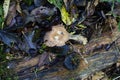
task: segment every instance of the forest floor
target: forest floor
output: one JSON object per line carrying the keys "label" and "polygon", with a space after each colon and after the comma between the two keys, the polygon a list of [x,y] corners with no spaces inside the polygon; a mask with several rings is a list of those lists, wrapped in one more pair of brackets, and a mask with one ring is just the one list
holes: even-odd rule
{"label": "forest floor", "polygon": [[68,1],[70,0],[27,0],[29,1],[23,0],[1,0],[0,3],[0,80],[120,80],[120,0],[74,0]]}

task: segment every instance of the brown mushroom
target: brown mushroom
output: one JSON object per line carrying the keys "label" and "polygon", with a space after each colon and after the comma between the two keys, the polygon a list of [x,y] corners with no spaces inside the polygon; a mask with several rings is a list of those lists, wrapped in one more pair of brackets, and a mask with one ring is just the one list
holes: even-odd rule
{"label": "brown mushroom", "polygon": [[69,34],[66,30],[62,24],[58,24],[60,25],[52,26],[52,29],[49,33],[48,31],[44,37],[44,41],[46,45],[50,47],[57,46],[61,46],[65,45],[65,42],[69,40]]}
{"label": "brown mushroom", "polygon": [[53,26],[52,25],[52,30],[51,31],[46,33],[44,37],[44,42],[47,46],[51,47],[56,46],[61,46],[65,45],[65,41],[66,42],[70,39],[75,40],[79,42],[84,44],[84,46],[87,42],[87,38],[86,38],[83,36],[79,34],[77,35],[72,35],[66,31],[66,28],[65,30],[64,25],[60,24],[59,25]]}

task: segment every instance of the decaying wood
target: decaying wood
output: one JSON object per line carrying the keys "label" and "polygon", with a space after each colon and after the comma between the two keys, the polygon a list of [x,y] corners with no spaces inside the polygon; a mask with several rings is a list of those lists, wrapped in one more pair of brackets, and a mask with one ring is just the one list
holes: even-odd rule
{"label": "decaying wood", "polygon": [[[93,55],[86,58],[84,59],[86,59],[88,63],[87,63],[83,60],[81,60],[80,65],[76,70],[68,70],[62,66],[62,63],[61,66],[53,66],[52,68],[45,70],[43,70],[39,72],[35,73],[36,72],[31,72],[26,70],[27,72],[28,73],[23,73],[19,75],[20,79],[20,80],[29,79],[33,79],[37,78],[41,80],[66,80],[72,78],[78,79],[83,78],[85,78],[91,74],[95,72],[103,69],[117,62],[120,58],[120,53],[116,51],[107,51],[109,52],[105,52],[97,53]],[[37,60],[37,57],[36,58]]]}
{"label": "decaying wood", "polygon": [[[44,80],[68,80],[72,78],[77,79],[85,78],[91,74],[97,71],[99,71],[108,67],[117,62],[120,58],[119,48],[118,48],[120,44],[120,40],[119,38],[116,42],[117,44],[112,46],[107,52],[105,48],[106,44],[110,44],[111,43],[118,38],[119,34],[118,32],[114,31],[111,35],[105,36],[104,35],[100,37],[90,41],[87,45],[83,46],[73,46],[73,50],[77,52],[75,53],[81,53],[83,56],[80,62],[80,64],[78,68],[74,70],[67,70],[63,65],[63,63],[59,62],[51,67],[47,69],[35,72],[36,71],[30,72],[33,66],[34,68],[36,64],[38,64],[40,56],[38,56],[27,61],[24,60],[20,62],[18,62],[18,64],[15,69],[16,74],[17,73],[20,80],[24,80],[28,79],[33,80],[33,79]],[[102,46],[104,47],[99,47]],[[82,49],[84,50],[81,50]],[[87,55],[84,55],[85,54]]]}

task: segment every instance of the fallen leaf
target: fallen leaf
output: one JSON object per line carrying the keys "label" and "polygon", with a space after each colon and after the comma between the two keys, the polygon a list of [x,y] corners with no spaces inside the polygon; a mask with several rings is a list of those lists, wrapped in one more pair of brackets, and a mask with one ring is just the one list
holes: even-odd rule
{"label": "fallen leaf", "polygon": [[20,2],[18,1],[16,6],[16,10],[20,13],[22,13],[21,7],[20,6]]}
{"label": "fallen leaf", "polygon": [[[12,23],[13,25],[14,23],[13,24],[12,21],[16,15],[16,2],[11,2],[8,12],[6,21],[6,25],[10,26],[9,25]],[[11,24],[11,26],[12,26],[12,25]]]}
{"label": "fallen leaf", "polygon": [[5,19],[8,13],[10,2],[10,0],[4,0],[3,8],[4,12],[4,17]]}
{"label": "fallen leaf", "polygon": [[61,11],[61,14],[62,20],[66,25],[70,25],[72,22],[71,17],[70,19],[70,15],[66,10],[64,6],[63,6],[60,11]]}
{"label": "fallen leaf", "polygon": [[0,40],[3,42],[5,42],[3,43],[10,47],[12,47],[15,42],[17,44],[19,41],[18,37],[14,34],[12,33],[7,32],[2,30],[0,30]]}
{"label": "fallen leaf", "polygon": [[22,40],[21,44],[18,45],[19,48],[23,51],[24,51],[32,56],[36,55],[37,51],[36,48],[36,44],[32,41],[34,36],[35,31],[34,33],[34,31],[24,34],[26,33],[22,32],[23,34],[23,42]]}

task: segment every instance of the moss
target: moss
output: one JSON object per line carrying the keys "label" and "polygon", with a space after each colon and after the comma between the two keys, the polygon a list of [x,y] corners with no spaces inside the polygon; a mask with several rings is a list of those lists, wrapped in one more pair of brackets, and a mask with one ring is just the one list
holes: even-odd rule
{"label": "moss", "polygon": [[3,50],[4,46],[3,44],[0,44],[0,80],[17,80],[17,76],[13,76],[13,74],[14,74],[12,69],[8,69],[7,66],[7,64],[9,60],[5,58],[7,57],[5,56],[8,56],[6,52],[5,54]]}

